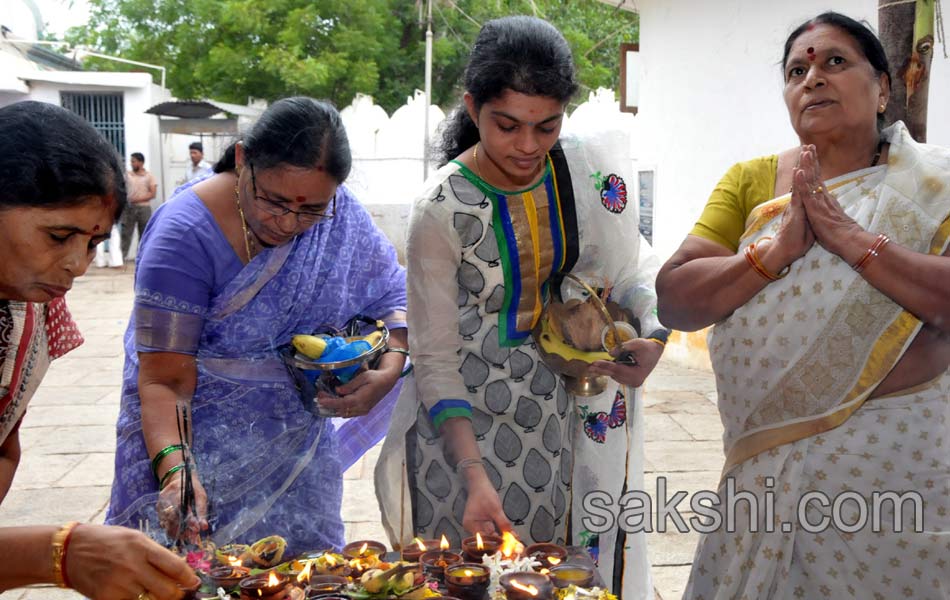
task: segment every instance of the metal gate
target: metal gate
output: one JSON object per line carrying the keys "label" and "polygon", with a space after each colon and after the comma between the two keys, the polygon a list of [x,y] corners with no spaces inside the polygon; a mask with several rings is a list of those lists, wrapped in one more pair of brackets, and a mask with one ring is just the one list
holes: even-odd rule
{"label": "metal gate", "polygon": [[121,157],[125,157],[124,103],[122,93],[87,93],[61,92],[61,98],[62,106],[84,118],[108,140],[112,143]]}

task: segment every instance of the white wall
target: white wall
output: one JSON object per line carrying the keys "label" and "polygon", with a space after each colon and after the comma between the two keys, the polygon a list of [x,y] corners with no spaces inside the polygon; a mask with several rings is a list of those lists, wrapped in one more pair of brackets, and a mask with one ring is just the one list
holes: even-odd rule
{"label": "white wall", "polygon": [[[780,62],[785,38],[798,24],[830,8],[827,0],[799,0],[792,2],[749,0],[639,0],[640,26],[640,48],[643,66],[638,123],[641,139],[637,145],[639,162],[656,164],[656,205],[655,246],[661,257],[671,255],[696,221],[714,185],[729,167],[736,162],[780,151],[797,144],[783,101]],[[950,61],[943,58],[941,46],[936,46],[930,88],[928,142],[950,146]],[[877,26],[877,0],[835,0],[834,10]]]}
{"label": "white wall", "polygon": [[[21,98],[61,105],[61,92],[98,93],[122,93],[124,97],[124,114],[126,155],[123,159],[128,170],[128,159],[132,152],[142,152],[146,158],[146,168],[153,172],[159,182],[157,200],[153,202],[153,206],[157,206],[162,196],[160,144],[157,117],[144,113],[148,108],[169,98],[169,93],[158,86],[151,84],[151,75],[139,73],[123,74],[121,87],[102,85],[87,85],[42,81],[30,81],[30,95]],[[108,73],[111,81],[118,74]],[[96,74],[82,73],[88,77]]]}

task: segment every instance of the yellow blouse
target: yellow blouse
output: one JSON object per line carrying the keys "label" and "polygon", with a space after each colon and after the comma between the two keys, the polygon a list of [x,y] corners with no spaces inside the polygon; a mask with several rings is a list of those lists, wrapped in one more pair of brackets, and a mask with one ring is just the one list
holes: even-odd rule
{"label": "yellow blouse", "polygon": [[689,234],[716,242],[737,252],[739,240],[744,231],[747,218],[755,207],[773,198],[778,159],[778,155],[770,155],[735,164],[727,171],[711,194],[700,218]]}

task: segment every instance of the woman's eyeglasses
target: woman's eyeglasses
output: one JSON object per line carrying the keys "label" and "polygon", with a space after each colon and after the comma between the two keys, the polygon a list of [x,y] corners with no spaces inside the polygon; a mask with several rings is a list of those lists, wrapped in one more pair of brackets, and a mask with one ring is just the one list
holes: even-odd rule
{"label": "woman's eyeglasses", "polygon": [[249,164],[254,198],[260,208],[269,214],[276,216],[281,217],[289,213],[295,215],[298,225],[305,226],[311,226],[320,220],[332,218],[335,208],[335,193],[332,199],[326,210],[314,209],[304,209],[297,211],[289,208],[284,204],[258,194],[254,169],[253,164]]}

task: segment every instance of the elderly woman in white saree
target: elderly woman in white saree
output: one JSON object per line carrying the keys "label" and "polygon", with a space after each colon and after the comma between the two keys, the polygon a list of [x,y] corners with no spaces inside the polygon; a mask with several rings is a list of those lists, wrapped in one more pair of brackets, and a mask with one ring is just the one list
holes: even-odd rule
{"label": "elderly woman in white saree", "polygon": [[[719,527],[701,537],[685,598],[946,598],[950,591],[950,459],[945,443],[950,442],[950,257],[950,150],[915,143],[901,122],[881,131],[880,120],[889,98],[888,66],[881,44],[868,28],[842,15],[827,12],[795,29],[784,47],[785,98],[793,126],[804,146],[734,166],[717,186],[696,228],[663,268],[657,281],[660,318],[677,329],[694,330],[716,323],[709,341],[725,432],[726,465],[719,491],[719,514],[735,506],[735,528]],[[757,511],[724,495],[729,487],[757,500]]]}

